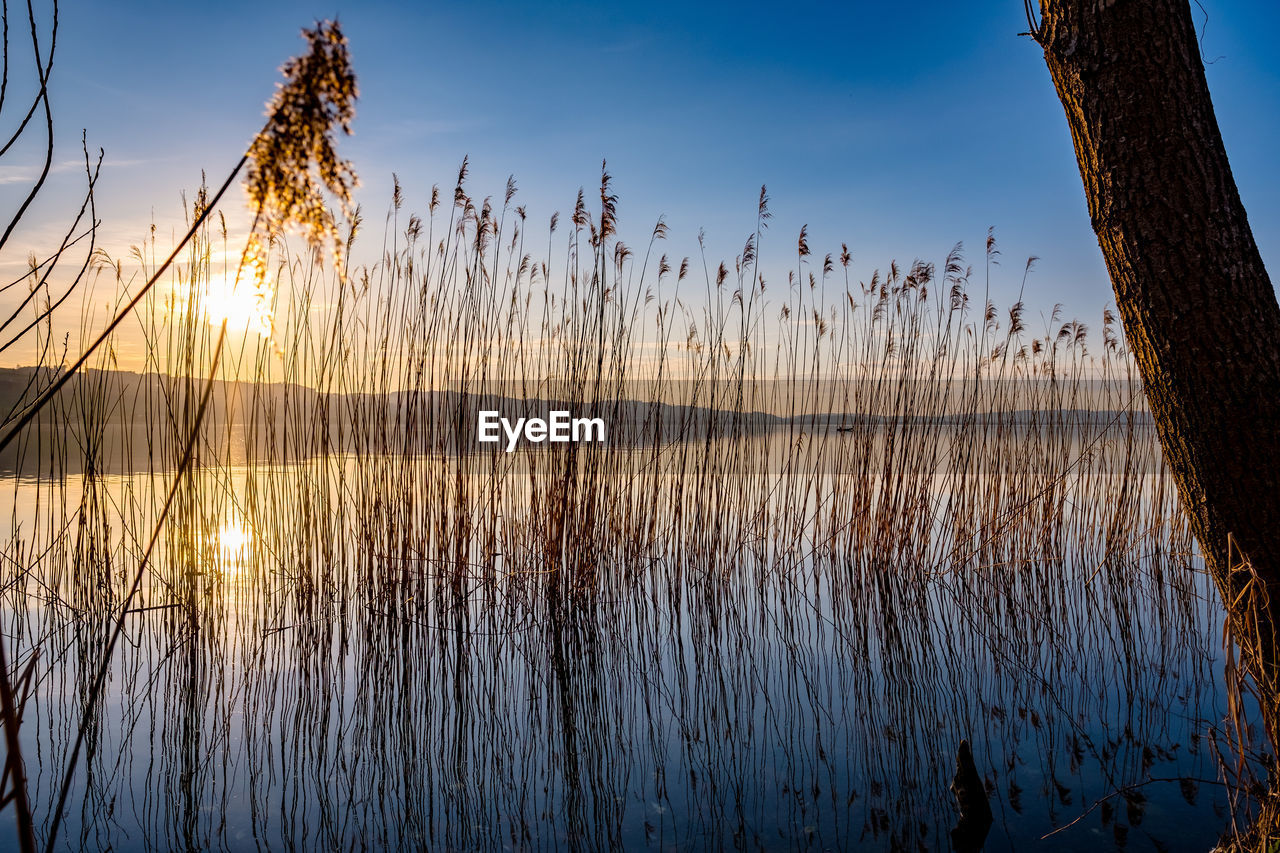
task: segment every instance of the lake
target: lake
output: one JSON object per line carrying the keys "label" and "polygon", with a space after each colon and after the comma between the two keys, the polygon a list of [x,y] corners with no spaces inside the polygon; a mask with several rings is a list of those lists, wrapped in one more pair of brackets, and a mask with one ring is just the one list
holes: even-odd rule
{"label": "lake", "polygon": [[[72,779],[59,850],[415,849],[470,850],[944,850],[958,813],[949,789],[961,740],[969,740],[995,816],[986,850],[1208,850],[1230,823],[1233,805],[1222,769],[1236,766],[1227,738],[1221,603],[1189,536],[1147,425],[873,425],[847,433],[787,426],[763,434],[617,447],[563,447],[467,454],[332,454],[231,463],[205,458],[182,486],[127,614]],[[172,474],[162,470],[0,479],[14,534],[5,545],[4,628],[20,670],[39,649],[21,734],[38,837],[46,832],[105,640],[125,600]],[[1,813],[0,838],[13,839],[11,808]]]}

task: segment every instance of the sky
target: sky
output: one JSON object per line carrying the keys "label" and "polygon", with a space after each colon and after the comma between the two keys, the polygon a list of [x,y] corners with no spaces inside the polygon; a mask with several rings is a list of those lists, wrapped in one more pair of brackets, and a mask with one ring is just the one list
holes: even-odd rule
{"label": "sky", "polygon": [[[593,192],[605,157],[616,184],[621,239],[642,246],[660,214],[671,227],[671,255],[694,254],[698,230],[704,230],[711,264],[736,256],[754,225],[759,186],[767,183],[774,217],[762,251],[764,271],[786,278],[801,225],[817,257],[849,244],[856,279],[896,261],[940,261],[957,241],[977,266],[988,227],[993,227],[1003,255],[991,292],[1005,306],[1017,297],[1027,255],[1040,257],[1025,294],[1031,318],[1063,302],[1067,312],[1092,321],[1113,298],[1091,226],[1065,120],[1037,46],[1027,37],[1022,2],[806,3],[436,3],[298,2],[190,4],[68,1],[63,3],[52,87],[59,167],[0,263],[7,269],[48,245],[66,224],[78,186],[81,132],[106,155],[97,200],[104,248],[120,257],[156,223],[162,244],[182,223],[182,192],[225,176],[260,125],[282,61],[302,50],[299,28],[336,15],[347,35],[360,90],[353,136],[342,141],[341,153],[355,163],[367,225],[378,231],[397,173],[411,211],[425,208],[433,182],[450,189],[464,154],[470,157],[472,194],[500,197],[510,174],[534,222],[570,212],[579,186]],[[1272,153],[1280,126],[1280,73],[1272,39],[1280,24],[1277,3],[1203,0],[1192,8],[1202,33],[1209,82],[1228,154],[1265,261],[1280,259],[1280,164]],[[36,152],[19,147],[0,158],[0,207],[15,208]]]}

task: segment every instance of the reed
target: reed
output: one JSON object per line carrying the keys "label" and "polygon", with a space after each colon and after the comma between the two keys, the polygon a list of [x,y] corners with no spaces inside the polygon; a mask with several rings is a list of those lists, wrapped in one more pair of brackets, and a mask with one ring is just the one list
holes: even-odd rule
{"label": "reed", "polygon": [[[96,246],[95,164],[85,145],[86,200],[57,248],[0,291],[20,293],[0,322],[0,351],[27,346],[33,367],[7,375],[0,455],[12,496],[0,578],[0,696],[8,757],[2,786],[24,849],[356,847],[479,849],[936,847],[955,817],[945,788],[957,744],[969,742],[1002,831],[1022,841],[1101,825],[1121,848],[1149,811],[1168,824],[1171,802],[1184,800],[1192,831],[1251,817],[1267,762],[1253,721],[1276,727],[1234,680],[1219,689],[1217,666],[1251,673],[1249,649],[1218,649],[1212,634],[1223,615],[1180,510],[1113,314],[1104,311],[1097,336],[1056,309],[1033,324],[1021,296],[1005,310],[988,298],[1001,253],[989,232],[976,273],[958,245],[944,259],[862,273],[847,245],[823,256],[802,226],[791,248],[775,248],[767,190],[736,258],[677,257],[661,220],[626,244],[622,202],[603,163],[598,193],[579,192],[568,217],[531,218],[512,178],[497,196],[473,195],[467,163],[415,213],[397,179],[376,254],[349,199],[356,178],[332,141],[352,120],[356,86],[339,28],[318,25],[268,109],[267,124],[221,186],[185,200],[188,232],[170,248],[150,236],[121,258]],[[514,452],[475,440],[477,413],[495,408],[514,418],[561,409],[606,421],[607,444],[543,444]],[[57,24],[45,40],[29,12],[36,93],[8,148],[42,114],[52,140],[47,88]],[[218,288],[251,278],[267,337],[230,325]],[[244,168],[253,226],[233,239],[216,206]],[[78,292],[84,321],[74,347],[55,330],[55,312]],[[49,173],[46,167],[0,237],[1,251]],[[140,353],[141,373],[117,370],[123,352]],[[92,308],[104,288],[117,296],[104,318]]]}
{"label": "reed", "polygon": [[[665,254],[667,228],[659,221],[636,252],[619,239],[620,202],[604,169],[594,209],[580,193],[570,216],[534,225],[510,181],[498,200],[472,198],[465,160],[450,193],[433,189],[424,212],[409,215],[398,183],[377,262],[335,269],[329,249],[268,232],[262,243],[273,292],[271,338],[235,333],[224,357],[199,295],[226,236],[202,221],[168,289],[152,289],[134,313],[149,373],[86,372],[54,398],[45,430],[55,449],[24,446],[14,508],[40,502],[6,546],[5,627],[43,692],[37,754],[50,761],[87,715],[86,766],[70,786],[69,847],[105,847],[127,825],[161,846],[238,847],[246,830],[262,844],[484,847],[619,846],[654,837],[687,844],[766,844],[770,833],[827,844],[930,845],[952,817],[943,790],[958,740],[974,742],[1005,826],[1066,825],[1089,798],[1124,789],[1127,816],[1104,819],[1119,836],[1141,819],[1144,787],[1182,783],[1181,796],[1228,802],[1212,752],[1182,741],[1188,716],[1206,733],[1219,718],[1210,627],[1220,614],[1182,517],[1113,316],[1104,313],[1099,340],[1055,310],[1033,334],[1020,301],[1007,311],[971,297],[974,276],[959,246],[940,264],[891,265],[858,281],[849,250],[817,260],[802,229],[786,285],[767,283],[762,258],[771,240],[767,192],[741,255],[714,266]],[[609,444],[546,444],[511,454],[473,440],[480,408],[544,414],[553,404],[609,423]],[[191,435],[193,460],[134,601],[127,585]],[[110,659],[107,691],[93,691],[93,668],[118,617],[127,640]],[[55,811],[55,781],[41,776],[32,786],[36,816]],[[342,264],[359,255],[357,213],[341,235]],[[984,280],[999,258],[994,238],[983,249]],[[136,253],[149,280],[154,248]]]}

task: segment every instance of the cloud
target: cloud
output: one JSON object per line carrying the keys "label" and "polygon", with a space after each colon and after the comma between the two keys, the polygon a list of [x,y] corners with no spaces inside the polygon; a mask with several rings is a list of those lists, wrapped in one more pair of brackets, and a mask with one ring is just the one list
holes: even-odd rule
{"label": "cloud", "polygon": [[[32,184],[38,179],[43,168],[42,164],[0,166],[0,186],[19,184]],[[59,161],[51,165],[49,173],[54,174],[77,170],[84,170],[85,164],[84,159]],[[102,168],[124,168],[148,164],[153,161],[141,159],[103,159]]]}
{"label": "cloud", "polygon": [[375,138],[384,143],[390,139],[401,143],[435,136],[456,134],[476,131],[483,128],[488,122],[477,118],[439,119],[400,118],[384,122],[368,131]]}

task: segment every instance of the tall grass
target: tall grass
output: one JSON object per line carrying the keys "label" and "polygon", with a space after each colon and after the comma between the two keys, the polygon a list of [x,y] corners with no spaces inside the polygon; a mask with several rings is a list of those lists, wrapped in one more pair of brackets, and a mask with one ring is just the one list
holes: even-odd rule
{"label": "tall grass", "polygon": [[[1032,333],[1021,301],[1004,312],[981,297],[959,246],[937,267],[921,261],[859,278],[848,249],[819,259],[801,230],[786,283],[766,281],[764,257],[773,240],[765,191],[741,254],[718,265],[668,255],[661,221],[634,251],[618,238],[618,200],[605,171],[595,205],[580,194],[570,216],[538,226],[517,203],[514,181],[498,200],[471,197],[465,160],[451,193],[434,190],[423,214],[408,214],[397,184],[378,262],[335,272],[326,249],[273,235],[264,246],[274,292],[272,337],[237,340],[218,364],[208,417],[196,417],[219,335],[203,316],[202,287],[222,277],[228,238],[205,221],[173,275],[170,295],[152,290],[128,333],[144,340],[146,375],[114,374],[108,349],[57,396],[15,456],[13,535],[4,545],[3,619],[20,667],[32,660],[36,725],[22,728],[40,759],[32,808],[46,830],[61,779],[56,758],[85,719],[87,764],[73,780],[70,848],[106,847],[136,828],[155,847],[325,846],[614,847],[654,840],[690,845],[934,845],[952,815],[943,790],[960,738],[972,740],[1005,827],[1062,825],[1107,792],[1125,789],[1126,816],[1103,819],[1119,836],[1142,819],[1142,786],[1171,778],[1190,803],[1216,768],[1208,751],[1180,739],[1216,720],[1210,630],[1218,616],[1112,316],[1104,313],[1099,337],[1055,311]],[[608,444],[545,444],[516,453],[474,440],[480,408],[544,413],[554,406],[606,419]],[[192,434],[195,474],[182,482],[138,596],[129,598],[131,575]],[[127,625],[104,693],[91,685],[113,623]],[[157,253],[144,245],[132,259],[147,281]],[[339,258],[357,257],[357,213]],[[999,254],[992,238],[980,259],[986,279]],[[46,385],[60,368],[51,360],[34,371]],[[123,266],[98,267],[130,291]],[[1022,817],[1024,784],[1038,804]]]}

